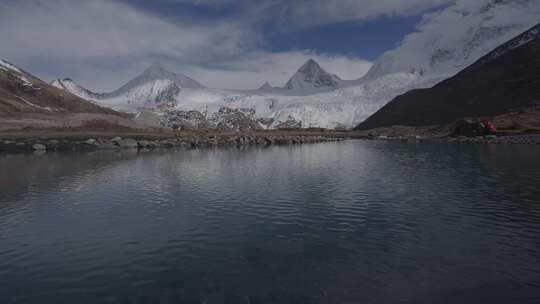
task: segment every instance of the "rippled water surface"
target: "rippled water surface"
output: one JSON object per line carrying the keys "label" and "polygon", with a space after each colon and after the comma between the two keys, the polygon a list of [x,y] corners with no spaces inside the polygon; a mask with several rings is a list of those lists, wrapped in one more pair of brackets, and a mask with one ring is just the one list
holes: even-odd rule
{"label": "rippled water surface", "polygon": [[540,303],[540,148],[535,146],[443,145],[351,141],[347,142],[261,149],[148,152],[103,152],[88,154],[0,155],[0,303]]}

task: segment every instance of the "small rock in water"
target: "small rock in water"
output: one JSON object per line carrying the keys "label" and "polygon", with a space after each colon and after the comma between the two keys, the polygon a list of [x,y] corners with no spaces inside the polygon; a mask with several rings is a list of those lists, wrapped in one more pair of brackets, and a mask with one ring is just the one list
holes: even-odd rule
{"label": "small rock in water", "polygon": [[35,144],[32,146],[33,150],[45,150],[48,148],[45,145],[41,144]]}
{"label": "small rock in water", "polygon": [[33,154],[39,156],[44,155],[48,152],[45,150],[34,150]]}
{"label": "small rock in water", "polygon": [[89,139],[84,142],[89,145],[94,145],[96,144],[96,140],[94,139]]}

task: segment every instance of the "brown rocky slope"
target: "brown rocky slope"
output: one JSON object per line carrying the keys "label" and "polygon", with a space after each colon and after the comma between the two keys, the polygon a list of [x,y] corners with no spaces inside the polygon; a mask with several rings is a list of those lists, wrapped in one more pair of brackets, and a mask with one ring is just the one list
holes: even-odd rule
{"label": "brown rocky slope", "polygon": [[70,93],[52,86],[29,73],[6,61],[0,59],[0,130],[31,128],[73,128],[96,125],[107,125],[107,127],[138,128],[139,126],[131,121],[126,114],[120,113],[110,109],[102,107],[80,98]]}

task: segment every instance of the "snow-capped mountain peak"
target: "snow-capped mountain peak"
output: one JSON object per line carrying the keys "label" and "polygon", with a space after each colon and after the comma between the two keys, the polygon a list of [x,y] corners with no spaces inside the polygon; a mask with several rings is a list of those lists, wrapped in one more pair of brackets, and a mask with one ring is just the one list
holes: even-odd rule
{"label": "snow-capped mountain peak", "polygon": [[291,78],[285,85],[285,89],[291,90],[302,89],[335,89],[339,87],[341,80],[338,76],[331,74],[327,72],[313,59],[309,59]]}
{"label": "snow-capped mountain peak", "polygon": [[159,80],[168,80],[174,83],[181,89],[202,89],[206,88],[195,80],[185,75],[179,73],[175,73],[171,72],[164,68],[161,64],[155,62],[148,67],[145,71],[138,76],[133,79],[117,90],[111,93],[112,96],[121,95],[126,93],[135,88],[140,86],[147,85],[152,82]]}
{"label": "snow-capped mountain peak", "polygon": [[267,82],[266,82],[258,89],[261,90],[270,90],[275,88],[272,86]]}
{"label": "snow-capped mountain peak", "polygon": [[164,79],[173,78],[174,74],[165,69],[161,64],[157,62],[154,62],[141,74],[146,76],[150,79]]}

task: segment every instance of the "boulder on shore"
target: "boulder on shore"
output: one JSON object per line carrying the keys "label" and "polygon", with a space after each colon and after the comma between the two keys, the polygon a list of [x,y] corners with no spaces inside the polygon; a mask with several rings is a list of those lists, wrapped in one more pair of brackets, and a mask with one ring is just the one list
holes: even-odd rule
{"label": "boulder on shore", "polygon": [[126,149],[133,148],[137,148],[138,146],[138,142],[135,140],[130,138],[126,138],[119,141],[118,144],[121,148],[128,148]]}
{"label": "boulder on shore", "polygon": [[42,144],[37,143],[33,145],[32,148],[34,150],[46,150],[47,148],[46,146]]}

